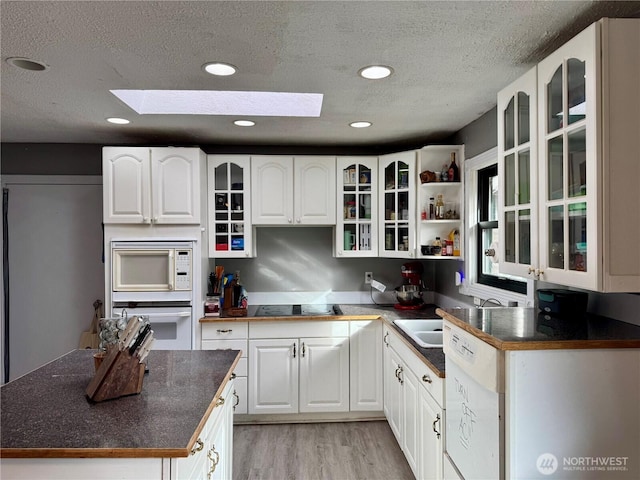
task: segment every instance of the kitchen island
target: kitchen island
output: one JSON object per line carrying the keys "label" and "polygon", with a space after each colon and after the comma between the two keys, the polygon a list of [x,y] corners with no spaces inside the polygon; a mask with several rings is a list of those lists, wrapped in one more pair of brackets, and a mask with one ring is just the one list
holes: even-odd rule
{"label": "kitchen island", "polygon": [[[94,375],[93,350],[75,350],[1,387],[1,450],[0,476],[4,479],[15,478],[190,478],[199,467],[200,456],[205,461],[207,455],[231,458],[231,421],[224,422],[222,440],[228,451],[220,453],[221,443],[211,446],[214,427],[222,420],[223,412],[232,412],[233,400],[231,375],[240,357],[239,350],[185,351],[152,351],[147,360],[149,372],[145,376],[141,393],[95,404],[87,399],[84,391]],[[230,465],[226,465],[226,477],[230,477]]]}

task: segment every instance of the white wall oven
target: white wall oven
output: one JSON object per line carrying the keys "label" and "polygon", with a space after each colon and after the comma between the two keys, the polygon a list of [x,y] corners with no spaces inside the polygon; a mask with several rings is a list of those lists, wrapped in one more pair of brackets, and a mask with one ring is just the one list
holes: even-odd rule
{"label": "white wall oven", "polygon": [[113,315],[140,315],[147,318],[154,333],[154,349],[168,349],[175,350],[192,348],[194,294],[194,241],[152,241],[111,241],[111,302]]}

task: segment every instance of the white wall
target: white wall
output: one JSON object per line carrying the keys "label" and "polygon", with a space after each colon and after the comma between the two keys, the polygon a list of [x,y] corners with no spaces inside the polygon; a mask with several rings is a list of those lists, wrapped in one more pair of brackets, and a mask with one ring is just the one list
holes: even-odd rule
{"label": "white wall", "polygon": [[14,379],[78,347],[81,333],[89,327],[94,314],[93,303],[96,299],[104,300],[104,268],[102,262],[102,184],[100,177],[72,176],[5,176],[2,181],[9,187],[9,217],[8,221],[10,286],[9,307],[10,345],[10,380]]}

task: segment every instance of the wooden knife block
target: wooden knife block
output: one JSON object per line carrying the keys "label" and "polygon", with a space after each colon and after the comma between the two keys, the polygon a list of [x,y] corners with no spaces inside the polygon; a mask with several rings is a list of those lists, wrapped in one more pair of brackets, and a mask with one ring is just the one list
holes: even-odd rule
{"label": "wooden knife block", "polygon": [[123,396],[141,393],[145,369],[145,364],[139,362],[139,359],[129,354],[128,350],[121,351],[117,348],[113,348],[106,356],[97,370],[95,375],[89,384],[86,390],[86,394],[89,399],[95,402],[118,398]]}

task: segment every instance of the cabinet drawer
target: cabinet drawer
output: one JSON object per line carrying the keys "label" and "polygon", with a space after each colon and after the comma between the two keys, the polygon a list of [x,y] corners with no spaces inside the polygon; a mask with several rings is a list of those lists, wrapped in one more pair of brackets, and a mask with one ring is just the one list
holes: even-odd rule
{"label": "cabinet drawer", "polygon": [[249,334],[251,339],[263,338],[268,339],[311,337],[349,337],[349,322],[345,321],[310,321],[297,321],[251,322],[249,325]]}
{"label": "cabinet drawer", "polygon": [[202,325],[202,340],[216,340],[239,339],[246,339],[248,336],[248,322],[215,322]]}
{"label": "cabinet drawer", "polygon": [[248,364],[246,356],[246,351],[243,350],[243,357],[239,359],[238,363],[235,368],[234,371],[237,377],[246,377],[248,373]]}
{"label": "cabinet drawer", "polygon": [[248,350],[248,344],[247,340],[202,340],[202,350],[229,349],[241,350],[242,352],[241,356],[246,358]]}

